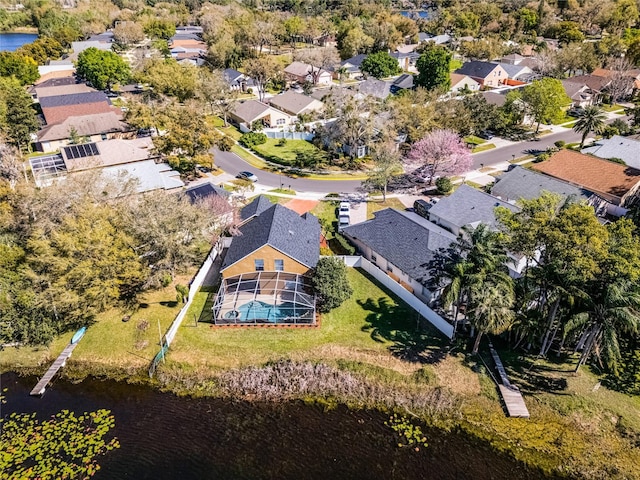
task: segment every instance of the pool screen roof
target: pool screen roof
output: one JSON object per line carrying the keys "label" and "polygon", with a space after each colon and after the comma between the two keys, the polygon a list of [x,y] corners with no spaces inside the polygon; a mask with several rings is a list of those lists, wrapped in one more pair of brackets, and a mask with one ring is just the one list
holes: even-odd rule
{"label": "pool screen roof", "polygon": [[309,277],[295,273],[259,271],[247,273],[224,279],[217,295],[212,309],[214,322],[220,324],[315,324],[315,295]]}

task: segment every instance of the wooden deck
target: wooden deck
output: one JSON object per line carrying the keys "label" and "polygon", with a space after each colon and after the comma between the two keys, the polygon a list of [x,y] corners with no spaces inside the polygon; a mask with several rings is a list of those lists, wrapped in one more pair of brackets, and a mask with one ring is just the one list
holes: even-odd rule
{"label": "wooden deck", "polygon": [[78,344],[78,342],[74,343],[70,343],[62,352],[47,371],[30,393],[33,396],[38,396],[44,394],[46,388],[59,369],[63,367],[73,351]]}
{"label": "wooden deck", "polygon": [[490,351],[500,378],[501,384],[497,384],[502,397],[509,417],[531,418],[527,408],[521,393],[518,388],[510,383],[505,369],[499,357],[492,344],[490,342]]}

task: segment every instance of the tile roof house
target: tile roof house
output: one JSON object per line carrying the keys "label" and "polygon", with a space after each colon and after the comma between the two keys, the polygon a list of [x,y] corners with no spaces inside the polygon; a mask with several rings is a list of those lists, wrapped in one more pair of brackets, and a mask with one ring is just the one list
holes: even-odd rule
{"label": "tile roof house", "polygon": [[246,207],[250,212],[241,211],[241,218],[247,218],[238,227],[239,235],[233,237],[221,267],[221,275],[225,278],[256,271],[281,271],[300,274],[307,274],[318,263],[321,230],[319,220],[309,212],[301,215],[279,204],[264,205],[264,200],[259,197]]}
{"label": "tile roof house", "polygon": [[532,76],[533,70],[529,67],[517,64],[502,63],[498,63],[507,73],[509,79],[522,80],[526,80]]}
{"label": "tile roof house", "polygon": [[640,170],[640,141],[629,137],[624,137],[615,135],[609,139],[602,139],[598,140],[590,147],[582,149],[582,153],[594,155],[600,158],[609,159],[617,158],[625,162],[627,166]]}
{"label": "tile roof house", "polygon": [[50,96],[63,95],[78,93],[95,92],[96,90],[83,83],[76,80],[75,76],[63,76],[65,77],[51,78],[40,82],[29,89],[34,96],[34,98],[41,98]]}
{"label": "tile roof house", "polygon": [[450,91],[451,92],[456,94],[462,91],[468,90],[474,92],[479,90],[480,84],[469,76],[456,73],[451,73],[450,78],[451,82]]}
{"label": "tile roof house", "polygon": [[525,57],[516,53],[512,53],[512,54],[507,55],[502,58],[500,63],[502,64],[519,65],[525,58]]}
{"label": "tile roof house", "polygon": [[473,228],[482,223],[494,229],[498,226],[495,214],[495,208],[500,206],[505,207],[514,212],[519,210],[519,208],[505,201],[464,184],[463,184],[450,195],[441,199],[429,209],[429,220],[439,225],[457,236],[462,233],[463,227],[469,226]]}
{"label": "tile roof house", "polygon": [[428,288],[430,279],[428,264],[434,257],[435,251],[447,247],[456,240],[456,236],[413,212],[406,212],[388,208],[374,213],[374,218],[365,222],[345,227],[342,232],[356,247],[363,256],[388,274],[392,278],[417,296],[430,303],[434,298],[434,292]]}
{"label": "tile roof house", "polygon": [[86,138],[91,141],[95,141],[104,140],[117,137],[128,131],[129,127],[122,120],[120,114],[114,111],[110,112],[76,116],[71,116],[58,123],[46,126],[37,133],[36,150],[44,152],[49,152],[54,151],[70,143],[70,133],[74,130],[79,137]]}
{"label": "tile roof house", "polygon": [[326,70],[313,66],[309,64],[297,61],[296,60],[284,69],[284,73],[289,81],[297,82],[301,84],[308,82],[314,83],[316,85],[331,85],[333,80],[332,74]]}
{"label": "tile roof house", "polygon": [[498,64],[480,61],[472,61],[466,63],[460,68],[455,71],[455,73],[469,76],[471,78],[476,81],[482,86],[497,87],[502,84],[508,79],[508,75],[504,68]]}
{"label": "tile roof house", "polygon": [[553,154],[548,160],[532,166],[535,170],[584,188],[596,194],[614,205],[625,207],[633,202],[637,195],[640,184],[640,170],[599,158],[568,150],[561,150]]}
{"label": "tile roof house", "polygon": [[86,115],[119,111],[119,109],[112,107],[111,102],[104,92],[96,91],[91,92],[79,93],[65,95],[58,95],[47,97],[40,99],[40,103],[46,123],[50,125],[61,122],[69,117],[74,116]]}
{"label": "tile roof house", "polygon": [[266,127],[273,128],[289,125],[292,121],[291,116],[285,113],[257,100],[249,100],[240,103],[235,107],[234,111],[229,114],[229,119],[240,126],[244,125],[245,129],[251,130],[251,126],[254,122],[261,121]]}
{"label": "tile roof house", "polygon": [[[98,142],[93,142],[77,145],[72,145],[61,148],[60,154],[61,154],[66,167],[67,171],[77,171],[138,162],[159,157],[155,151],[151,136],[126,140],[124,139],[115,139]],[[85,151],[78,155],[78,149],[82,150],[82,145],[92,145],[91,154],[87,156]]]}
{"label": "tile roof house", "polygon": [[290,115],[296,116],[313,112],[317,112],[323,109],[324,105],[321,101],[309,96],[303,94],[297,93],[292,90],[289,90],[281,94],[273,97],[269,99],[269,104],[274,107]]}

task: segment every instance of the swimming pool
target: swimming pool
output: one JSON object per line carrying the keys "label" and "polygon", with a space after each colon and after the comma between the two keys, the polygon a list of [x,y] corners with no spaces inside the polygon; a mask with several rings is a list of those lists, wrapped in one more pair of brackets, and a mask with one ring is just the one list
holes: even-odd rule
{"label": "swimming pool", "polygon": [[310,310],[301,307],[295,308],[293,302],[285,302],[279,305],[275,305],[255,300],[253,300],[243,305],[239,306],[237,310],[227,312],[224,316],[227,319],[237,319],[238,322],[253,322],[257,321],[273,323],[293,323],[295,319],[302,316]]}

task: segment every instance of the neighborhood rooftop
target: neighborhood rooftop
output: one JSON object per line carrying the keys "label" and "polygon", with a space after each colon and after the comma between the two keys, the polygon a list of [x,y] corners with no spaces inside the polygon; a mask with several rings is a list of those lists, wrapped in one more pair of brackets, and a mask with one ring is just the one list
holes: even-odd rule
{"label": "neighborhood rooftop", "polygon": [[51,108],[74,105],[90,103],[106,102],[110,105],[110,101],[104,92],[96,91],[91,91],[89,92],[57,95],[46,97],[41,99],[40,102],[42,108]]}
{"label": "neighborhood rooftop", "polygon": [[[319,258],[317,246],[320,238],[320,225],[316,217],[307,213],[301,216],[292,210],[278,204],[273,204],[268,208],[262,211],[239,227],[240,234],[234,238],[225,257],[222,269],[227,268],[264,245],[269,245],[279,251],[309,268],[314,268]],[[263,201],[260,197],[252,202],[261,205]],[[249,211],[257,211],[258,207],[254,206]],[[245,218],[246,213],[240,215]]]}
{"label": "neighborhood rooftop", "polygon": [[424,285],[429,278],[428,263],[434,258],[434,254],[437,250],[447,247],[456,240],[456,236],[431,222],[415,214],[388,208],[374,213],[374,219],[343,228],[346,235],[365,244],[378,254],[420,283]]}
{"label": "neighborhood rooftop", "polygon": [[532,167],[536,170],[583,187],[598,194],[614,197],[620,200],[640,183],[640,171],[630,167],[565,149],[554,154],[547,160]]}
{"label": "neighborhood rooftop", "polygon": [[497,228],[497,221],[495,215],[495,211],[496,207],[505,207],[514,212],[519,210],[519,208],[509,203],[467,185],[464,184],[459,186],[454,193],[447,197],[443,198],[432,207],[429,211],[429,215],[432,220],[437,217],[456,227],[461,228],[465,226],[470,225],[474,227],[481,223],[485,224],[493,228]]}
{"label": "neighborhood rooftop", "polygon": [[514,168],[498,177],[494,186],[492,187],[491,194],[506,201],[513,201],[521,199],[528,200],[538,198],[544,191],[558,194],[565,198],[573,198],[577,200],[588,200],[592,194],[586,190],[571,184],[520,166],[515,166]]}
{"label": "neighborhood rooftop", "polygon": [[624,137],[615,135],[609,139],[599,139],[593,146],[583,149],[582,152],[594,155],[600,158],[609,159],[617,158],[622,160],[629,166],[640,170],[640,141],[629,137]]}

